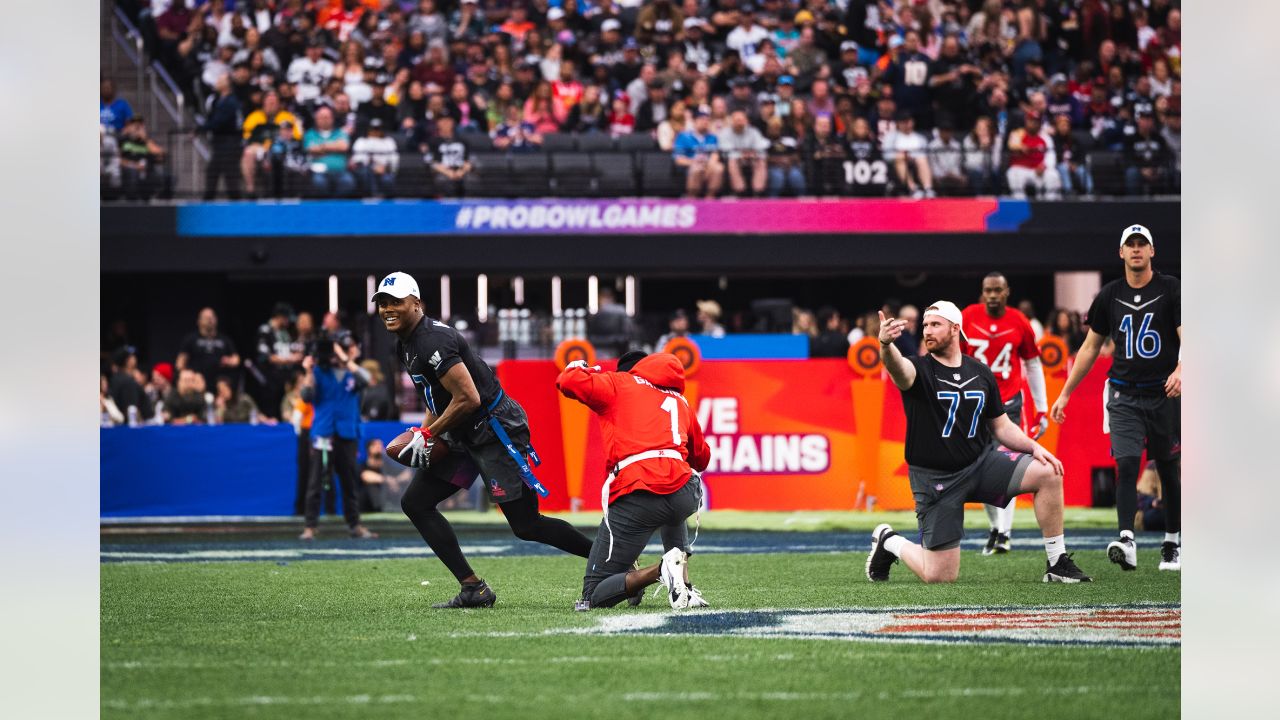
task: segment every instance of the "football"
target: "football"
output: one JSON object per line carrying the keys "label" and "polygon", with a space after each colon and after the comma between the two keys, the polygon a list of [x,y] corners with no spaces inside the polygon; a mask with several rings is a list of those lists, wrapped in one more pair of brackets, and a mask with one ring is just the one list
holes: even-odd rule
{"label": "football", "polygon": [[[398,455],[413,440],[414,434],[411,430],[407,430],[394,438],[391,442],[386,445],[385,454],[391,460],[407,465],[407,459],[401,460]],[[431,452],[431,462],[436,462],[448,453],[447,443],[435,437]]]}

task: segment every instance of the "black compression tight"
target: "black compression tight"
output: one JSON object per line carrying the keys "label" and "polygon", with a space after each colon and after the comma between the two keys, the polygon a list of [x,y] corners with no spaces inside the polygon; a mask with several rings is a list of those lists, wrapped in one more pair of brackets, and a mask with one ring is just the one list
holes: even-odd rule
{"label": "black compression tight", "polygon": [[592,541],[565,521],[540,515],[538,507],[538,496],[531,490],[525,489],[519,498],[501,504],[501,508],[515,536],[522,540],[537,542],[555,547],[571,554],[585,558],[590,555]]}
{"label": "black compression tight", "polygon": [[1127,530],[1133,532],[1135,525],[1135,515],[1137,511],[1137,494],[1136,485],[1141,469],[1141,458],[1137,456],[1116,458],[1117,470],[1116,505],[1119,529],[1123,531]]}
{"label": "black compression tight", "polygon": [[1180,533],[1181,500],[1180,483],[1180,456],[1163,460],[1157,460],[1156,465],[1161,484],[1162,494],[1162,503],[1164,508],[1166,533]]}
{"label": "black compression tight", "polygon": [[[446,519],[436,506],[461,488],[453,484],[419,474],[405,491],[401,503],[402,509],[437,556],[459,581],[474,574],[460,547],[455,533]],[[592,541],[563,520],[545,517],[539,513],[537,495],[526,489],[519,498],[502,504],[501,508],[514,534],[520,539],[543,543],[584,558],[589,557]]]}

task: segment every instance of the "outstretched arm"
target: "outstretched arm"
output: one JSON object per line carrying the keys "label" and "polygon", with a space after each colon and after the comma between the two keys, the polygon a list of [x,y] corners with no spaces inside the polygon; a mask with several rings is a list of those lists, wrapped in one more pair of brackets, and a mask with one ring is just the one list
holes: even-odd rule
{"label": "outstretched arm", "polygon": [[1065,384],[1050,413],[1053,420],[1061,425],[1065,420],[1065,408],[1070,398],[1071,394],[1087,374],[1095,362],[1105,340],[1104,336],[1090,329],[1083,344],[1077,354],[1073,367]]}

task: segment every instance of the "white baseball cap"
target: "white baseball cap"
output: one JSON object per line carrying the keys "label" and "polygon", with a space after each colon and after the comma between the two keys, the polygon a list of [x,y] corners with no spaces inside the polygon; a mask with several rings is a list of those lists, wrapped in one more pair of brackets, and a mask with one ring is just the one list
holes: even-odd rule
{"label": "white baseball cap", "polygon": [[926,318],[932,315],[936,315],[959,326],[961,339],[967,342],[967,338],[964,333],[963,328],[963,319],[961,311],[954,303],[944,300],[940,300],[933,303],[924,310],[923,317]]}
{"label": "white baseball cap", "polygon": [[1144,226],[1136,224],[1126,227],[1122,232],[1120,242],[1120,246],[1124,245],[1127,238],[1135,234],[1142,236],[1154,247],[1154,240],[1149,230]]}
{"label": "white baseball cap", "polygon": [[564,11],[559,7],[549,9],[546,15],[547,20],[559,20],[565,17]]}
{"label": "white baseball cap", "polygon": [[601,32],[608,32],[612,30],[620,30],[622,24],[616,19],[610,18],[603,21],[601,25]]}
{"label": "white baseball cap", "polygon": [[386,295],[399,299],[411,296],[421,298],[419,288],[415,279],[406,273],[397,271],[386,276],[379,284],[378,289],[371,298],[371,302],[376,302],[379,295]]}

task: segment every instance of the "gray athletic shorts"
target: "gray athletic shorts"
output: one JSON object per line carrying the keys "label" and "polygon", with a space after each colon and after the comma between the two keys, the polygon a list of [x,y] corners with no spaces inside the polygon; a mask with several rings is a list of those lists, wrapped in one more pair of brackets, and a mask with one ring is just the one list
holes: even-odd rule
{"label": "gray athletic shorts", "polygon": [[1112,456],[1116,458],[1125,457],[1140,457],[1145,448],[1151,460],[1166,460],[1180,457],[1180,398],[1170,398],[1162,394],[1142,395],[1125,393],[1117,390],[1113,384],[1109,384],[1107,400]]}
{"label": "gray athletic shorts", "polygon": [[979,502],[1002,507],[1006,506],[1012,497],[1020,494],[1022,481],[1033,458],[1028,454],[991,447],[969,466],[958,471],[945,472],[909,465],[909,478],[915,501],[918,524],[923,547],[930,550],[945,550],[957,547],[964,536],[963,523],[964,503]]}

